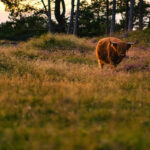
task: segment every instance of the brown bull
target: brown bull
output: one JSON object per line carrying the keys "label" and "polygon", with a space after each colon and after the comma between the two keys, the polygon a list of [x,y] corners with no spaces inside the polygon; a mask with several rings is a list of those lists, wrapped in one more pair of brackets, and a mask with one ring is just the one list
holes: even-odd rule
{"label": "brown bull", "polygon": [[100,70],[101,69],[102,69],[105,63],[106,64],[111,64],[114,68],[115,70],[115,68],[121,61],[126,55],[126,51],[130,49],[129,48],[135,43],[128,43],[124,42],[121,40],[117,38],[111,37],[107,37],[109,38],[104,38],[99,41],[96,47],[96,54],[98,61]]}

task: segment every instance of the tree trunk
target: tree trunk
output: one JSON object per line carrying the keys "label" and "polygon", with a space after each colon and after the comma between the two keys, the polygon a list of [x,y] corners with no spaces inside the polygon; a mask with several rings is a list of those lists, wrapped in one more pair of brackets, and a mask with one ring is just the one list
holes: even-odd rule
{"label": "tree trunk", "polygon": [[51,0],[48,0],[48,10],[45,4],[44,0],[41,0],[42,3],[45,10],[45,12],[48,18],[49,24],[49,32],[52,33],[53,31],[52,26],[51,13]]}
{"label": "tree trunk", "polygon": [[[59,25],[59,28],[60,32],[65,32],[65,13],[66,9],[65,11],[65,5],[64,0],[55,0],[55,17]],[[60,4],[62,4],[62,12],[61,14],[60,8]]]}
{"label": "tree trunk", "polygon": [[48,14],[49,26],[49,32],[52,33],[52,27],[51,14],[51,2],[52,1],[48,0]]}
{"label": "tree trunk", "polygon": [[129,0],[126,0],[125,3],[126,7],[125,18],[125,30],[127,31],[128,30],[129,16]]}
{"label": "tree trunk", "polygon": [[77,36],[77,30],[78,24],[79,10],[80,0],[77,0],[77,7],[75,21],[73,34]]}
{"label": "tree trunk", "polygon": [[46,6],[44,2],[44,0],[41,0],[42,3],[45,10],[47,17],[48,15],[48,11]]}
{"label": "tree trunk", "polygon": [[73,20],[74,8],[74,0],[72,0],[71,2],[72,8],[71,6],[71,11],[70,20],[68,28],[67,34],[70,34],[72,25],[73,24]]}
{"label": "tree trunk", "polygon": [[109,34],[109,0],[106,0],[106,34]]}
{"label": "tree trunk", "polygon": [[115,23],[116,9],[116,0],[113,0],[113,4],[112,17],[111,25],[110,32],[110,36],[112,36],[113,32],[114,34],[115,28]]}
{"label": "tree trunk", "polygon": [[143,9],[142,11],[143,7],[143,0],[140,0],[139,5],[139,29],[142,30],[143,28]]}
{"label": "tree trunk", "polygon": [[134,8],[135,0],[131,0],[130,3],[130,14],[129,19],[128,30],[129,32],[132,31],[133,27],[133,14]]}

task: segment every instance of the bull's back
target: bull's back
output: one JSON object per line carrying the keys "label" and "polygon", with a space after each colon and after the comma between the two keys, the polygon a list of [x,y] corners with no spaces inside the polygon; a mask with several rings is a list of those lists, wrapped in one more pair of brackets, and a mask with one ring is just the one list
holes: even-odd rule
{"label": "bull's back", "polygon": [[110,48],[110,41],[113,42],[120,42],[121,40],[117,38],[111,37],[109,38],[104,38],[99,41],[96,47],[96,54],[97,58],[107,63],[109,62],[108,54],[110,49],[111,49],[112,50],[114,49],[112,47]]}

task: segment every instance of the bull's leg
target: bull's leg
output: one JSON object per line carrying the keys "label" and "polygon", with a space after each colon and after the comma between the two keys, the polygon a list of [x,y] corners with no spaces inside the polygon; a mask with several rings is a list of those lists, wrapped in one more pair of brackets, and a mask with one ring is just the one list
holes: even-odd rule
{"label": "bull's leg", "polygon": [[116,71],[116,65],[112,64],[111,67],[112,68],[115,73]]}
{"label": "bull's leg", "polygon": [[114,71],[116,71],[116,64],[114,64],[114,63],[111,59],[110,57],[109,60],[111,67],[113,70]]}
{"label": "bull's leg", "polygon": [[99,69],[102,70],[104,65],[98,58]]}

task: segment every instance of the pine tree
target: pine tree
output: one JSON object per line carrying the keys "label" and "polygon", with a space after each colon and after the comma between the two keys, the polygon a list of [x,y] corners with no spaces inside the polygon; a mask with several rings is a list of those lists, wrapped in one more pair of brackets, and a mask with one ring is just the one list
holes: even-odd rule
{"label": "pine tree", "polygon": [[[58,23],[59,28],[59,32],[65,32],[65,13],[66,11],[65,4],[64,0],[55,0],[55,17]],[[61,10],[61,6],[59,5],[62,5],[62,13]]]}
{"label": "pine tree", "polygon": [[78,23],[79,12],[80,0],[77,0],[77,7],[75,19],[74,29],[73,34],[76,35],[77,35],[77,31]]}
{"label": "pine tree", "polygon": [[130,12],[129,19],[128,30],[129,32],[132,31],[133,27],[133,16],[134,8],[135,0],[130,0]]}
{"label": "pine tree", "polygon": [[110,33],[109,32],[109,0],[106,0],[106,34]]}
{"label": "pine tree", "polygon": [[114,33],[115,29],[115,23],[116,9],[116,0],[113,0],[113,4],[112,17],[111,26],[110,31],[110,35],[112,35]]}
{"label": "pine tree", "polygon": [[51,0],[48,0],[48,14],[49,26],[49,32],[52,33],[53,31],[52,32],[52,27],[51,14]]}
{"label": "pine tree", "polygon": [[71,11],[70,20],[68,28],[67,34],[70,34],[72,25],[73,25],[73,21],[74,9],[74,0],[72,0],[71,3]]}
{"label": "pine tree", "polygon": [[44,1],[45,0],[41,0],[42,3],[45,10],[45,12],[48,18],[49,24],[49,32],[52,33],[53,31],[52,26],[51,13],[51,0],[48,0],[48,10]]}
{"label": "pine tree", "polygon": [[125,0],[125,29],[128,30],[129,16],[129,0]]}
{"label": "pine tree", "polygon": [[143,28],[143,0],[140,0],[139,5],[139,29],[142,30]]}

